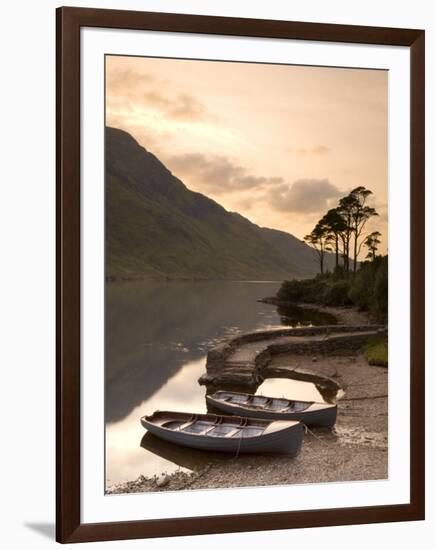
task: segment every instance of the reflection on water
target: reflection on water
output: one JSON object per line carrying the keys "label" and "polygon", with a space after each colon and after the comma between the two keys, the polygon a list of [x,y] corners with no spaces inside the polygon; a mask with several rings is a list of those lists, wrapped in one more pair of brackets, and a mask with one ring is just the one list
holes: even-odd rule
{"label": "reflection on water", "polygon": [[141,474],[148,476],[164,472],[174,472],[178,467],[178,463],[173,463],[152,452],[145,452],[140,447],[141,438],[144,434],[144,429],[140,423],[140,418],[157,410],[172,410],[205,412],[205,390],[196,382],[204,371],[205,357],[201,359],[184,364],[179,371],[175,374],[153,395],[131,411],[127,417],[120,421],[107,424],[106,435],[106,473],[108,484],[124,480],[135,479]]}
{"label": "reflection on water", "polygon": [[268,378],[257,389],[256,394],[268,396],[280,397],[284,397],[295,400],[307,401],[326,402],[319,388],[314,383],[305,381],[286,379],[288,378]]}
{"label": "reflection on water", "polygon": [[[198,384],[198,379],[204,371],[207,351],[219,342],[243,332],[281,326],[283,317],[274,306],[258,302],[259,298],[276,294],[279,282],[125,282],[107,284],[106,305],[106,476],[108,484],[134,479],[142,474],[148,477],[163,472],[171,472],[181,467],[191,469],[217,458],[206,453],[197,454],[190,450],[168,444],[163,446],[148,438],[143,438],[145,433],[139,418],[158,409],[206,412],[205,388]],[[276,387],[271,379],[263,383],[260,390],[265,394],[292,396],[291,381],[281,379]]]}
{"label": "reflection on water", "polygon": [[143,437],[141,441],[141,447],[179,467],[183,471],[191,471],[200,470],[210,463],[215,462],[229,460],[234,458],[233,454],[214,452],[207,452],[195,449],[188,449],[178,445],[163,440],[147,432]]}
{"label": "reflection on water", "polygon": [[[274,307],[255,301],[269,293],[276,293],[278,283],[198,282],[172,282],[166,283],[132,282],[107,284],[106,308],[106,419],[110,422],[116,422],[126,418],[132,410],[158,391],[184,365],[205,356],[209,348],[223,340],[244,331],[280,325],[280,318]],[[189,391],[198,391],[190,387]]]}
{"label": "reflection on water", "polygon": [[332,314],[308,308],[291,305],[280,305],[277,309],[281,319],[281,323],[288,326],[305,325],[333,325],[337,323],[336,319]]}

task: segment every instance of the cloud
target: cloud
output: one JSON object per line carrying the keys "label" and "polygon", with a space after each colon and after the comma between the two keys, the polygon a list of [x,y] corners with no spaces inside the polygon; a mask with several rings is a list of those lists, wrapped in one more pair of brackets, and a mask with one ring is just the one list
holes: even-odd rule
{"label": "cloud", "polygon": [[144,108],[151,107],[170,119],[191,121],[205,118],[206,114],[203,104],[195,97],[186,93],[173,94],[161,91],[165,88],[165,82],[158,81],[155,77],[147,73],[141,73],[130,70],[107,70],[107,78],[106,85],[108,102],[111,108],[132,110],[135,106]]}
{"label": "cloud", "polygon": [[148,73],[137,72],[127,69],[116,70],[108,68],[106,71],[106,87],[112,93],[118,94],[139,86],[147,86],[155,82],[155,77]]}
{"label": "cloud", "polygon": [[331,151],[332,150],[328,147],[324,145],[316,145],[316,146],[308,148],[288,148],[287,151],[300,156],[315,155],[325,155]]}
{"label": "cloud", "polygon": [[203,117],[205,111],[203,105],[195,98],[187,94],[181,94],[171,99],[165,96],[161,93],[154,90],[150,90],[143,93],[142,97],[143,101],[142,105],[147,106],[151,106],[161,111],[163,115],[169,118],[183,120],[197,120]]}
{"label": "cloud", "polygon": [[194,120],[203,118],[205,114],[205,110],[203,105],[195,98],[187,94],[180,94],[174,103],[167,112],[167,115],[173,118],[177,119]]}
{"label": "cloud", "polygon": [[330,148],[326,146],[322,145],[318,145],[314,147],[313,147],[311,151],[312,153],[317,154],[325,154],[330,152]]}
{"label": "cloud", "polygon": [[276,186],[269,190],[268,195],[268,200],[270,205],[274,210],[282,212],[305,213],[313,213],[322,211],[331,207],[333,201],[343,195],[336,186],[330,183],[328,179],[301,179],[294,182],[292,185],[284,184]]}
{"label": "cloud", "polygon": [[152,106],[159,109],[165,110],[171,108],[173,105],[171,101],[166,98],[160,93],[159,93],[154,90],[149,90],[142,93],[142,104]]}
{"label": "cloud", "polygon": [[274,177],[256,176],[248,173],[245,168],[235,163],[226,156],[208,156],[198,153],[169,156],[164,161],[176,175],[188,183],[192,182],[198,184],[207,192],[212,192],[216,194],[221,194],[238,191],[263,188],[268,185],[274,185],[281,184],[285,181],[279,177]]}

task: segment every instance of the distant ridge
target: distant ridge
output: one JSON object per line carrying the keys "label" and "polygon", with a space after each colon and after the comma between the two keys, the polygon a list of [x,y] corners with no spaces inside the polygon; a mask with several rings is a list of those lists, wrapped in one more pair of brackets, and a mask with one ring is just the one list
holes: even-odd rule
{"label": "distant ridge", "polygon": [[181,278],[259,280],[276,280],[311,277],[318,273],[316,255],[310,247],[292,235],[285,232],[259,227],[237,213],[228,212],[216,202],[201,194],[190,190],[177,178],[152,154],[138,144],[131,135],[118,129],[106,127],[106,274],[109,279],[129,278]]}

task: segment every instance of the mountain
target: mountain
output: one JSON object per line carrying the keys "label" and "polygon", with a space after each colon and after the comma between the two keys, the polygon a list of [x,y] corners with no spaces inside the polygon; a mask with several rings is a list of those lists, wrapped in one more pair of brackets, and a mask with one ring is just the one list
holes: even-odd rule
{"label": "mountain", "polygon": [[152,154],[142,147],[127,133],[118,129],[106,127],[106,270],[108,278],[135,278],[148,277],[278,280],[286,278],[301,278],[313,276],[317,271],[317,263],[314,251],[302,241],[287,233],[257,226],[239,214],[226,211],[222,206],[200,193],[191,191]]}

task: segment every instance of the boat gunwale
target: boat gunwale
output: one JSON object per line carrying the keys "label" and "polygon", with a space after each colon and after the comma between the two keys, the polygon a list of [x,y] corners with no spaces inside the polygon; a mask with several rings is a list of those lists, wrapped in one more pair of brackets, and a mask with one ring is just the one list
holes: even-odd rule
{"label": "boat gunwale", "polygon": [[207,395],[206,398],[207,402],[218,407],[219,409],[219,404],[224,404],[228,407],[237,410],[252,412],[264,412],[267,414],[275,415],[278,417],[282,415],[289,415],[293,414],[298,415],[308,414],[314,412],[326,411],[337,407],[337,403],[324,403],[315,401],[295,400],[284,397],[256,396],[271,400],[278,399],[287,401],[290,403],[303,403],[309,405],[304,409],[296,411],[284,409],[276,410],[266,407],[251,405],[247,402],[237,403],[227,400],[214,397],[220,394],[235,395],[245,395],[249,397],[254,394],[248,394],[244,392],[235,392],[220,390],[211,395]]}
{"label": "boat gunwale", "polygon": [[[234,437],[238,432],[233,433],[229,438],[229,434],[219,435],[211,435],[202,432],[198,433],[169,428],[160,423],[156,423],[151,420],[155,414],[163,415],[168,414],[168,418],[163,419],[162,422],[174,420],[171,416],[171,411],[156,411],[151,415],[142,416],[140,420],[142,425],[149,431],[148,424],[160,430],[163,430],[169,433],[180,434],[187,438],[195,436],[196,437],[207,438],[215,440],[221,439],[228,441],[257,439],[262,438],[285,431],[287,429],[294,428],[298,425],[303,423],[298,420],[280,420],[253,418],[225,415],[219,415],[211,413],[191,413],[174,412],[180,418],[184,416],[192,418],[193,423],[205,417],[210,416],[219,419],[229,420],[231,425],[240,431],[244,428],[263,428],[263,432],[256,435],[244,437]],[[211,429],[226,422],[221,421],[210,425]],[[234,423],[237,419],[241,422],[238,424]]]}

